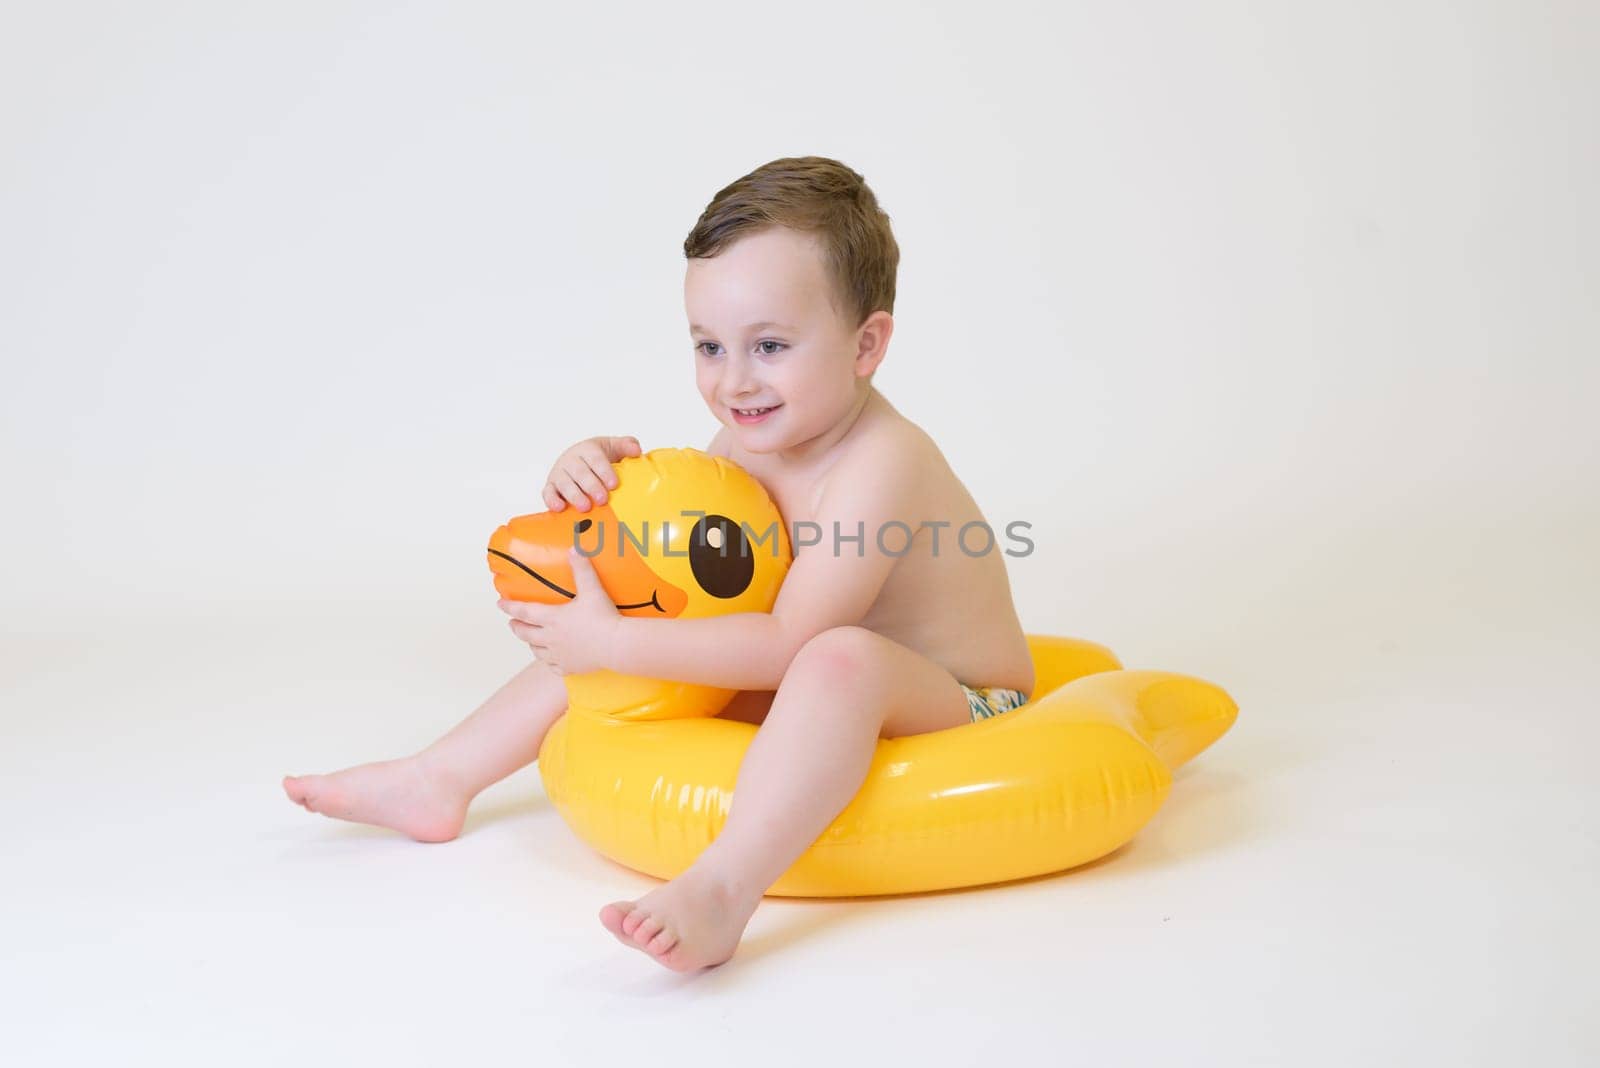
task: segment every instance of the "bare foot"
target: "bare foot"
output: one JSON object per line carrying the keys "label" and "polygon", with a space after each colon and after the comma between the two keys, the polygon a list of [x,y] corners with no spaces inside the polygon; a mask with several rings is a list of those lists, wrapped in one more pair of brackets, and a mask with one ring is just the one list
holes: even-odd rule
{"label": "bare foot", "polygon": [[691,867],[681,875],[634,902],[622,901],[606,905],[600,912],[601,923],[624,944],[640,950],[674,971],[687,972],[723,963],[733,956],[744,930],[759,903],[761,895],[738,894],[716,873]]}
{"label": "bare foot", "polygon": [[420,755],[402,759],[364,764],[330,774],[283,778],[283,786],[288,797],[308,810],[336,818],[391,828],[422,842],[443,842],[455,838],[461,830],[470,798],[425,765]]}

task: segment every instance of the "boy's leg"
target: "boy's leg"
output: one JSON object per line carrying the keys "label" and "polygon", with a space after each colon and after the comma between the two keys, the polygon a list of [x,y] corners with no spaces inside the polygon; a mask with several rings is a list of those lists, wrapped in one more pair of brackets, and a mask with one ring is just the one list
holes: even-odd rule
{"label": "boy's leg", "polygon": [[721,833],[683,874],[635,902],[615,902],[601,910],[602,923],[622,942],[645,950],[669,968],[688,971],[730,958],[761,896],[817,838],[860,789],[879,738],[929,732],[970,723],[969,705],[960,683],[942,667],[894,641],[859,627],[840,627],[819,634],[796,655],[740,767],[729,817]]}
{"label": "boy's leg", "polygon": [[309,810],[333,817],[393,828],[421,841],[448,841],[459,834],[470,801],[482,790],[535,760],[548,729],[565,710],[567,701],[564,680],[541,661],[534,661],[502,686],[461,723],[420,752],[409,757],[356,766],[327,775],[287,777],[282,782],[289,797]]}

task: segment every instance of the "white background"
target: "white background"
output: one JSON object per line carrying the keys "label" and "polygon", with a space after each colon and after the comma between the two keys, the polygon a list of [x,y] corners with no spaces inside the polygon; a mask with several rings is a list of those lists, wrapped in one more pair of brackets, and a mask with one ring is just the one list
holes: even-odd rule
{"label": "white background", "polygon": [[[529,1060],[874,1058],[1218,1062],[1593,1059],[1595,692],[1600,525],[1599,13],[1585,2],[1198,4],[275,4],[7,5],[0,17],[0,594],[0,797],[14,822],[0,897],[0,992],[23,1063]],[[685,981],[616,945],[594,919],[600,904],[654,885],[596,857],[564,829],[529,769],[484,796],[460,841],[432,847],[311,817],[282,798],[276,778],[414,750],[464,715],[528,658],[497,613],[481,547],[497,523],[528,510],[556,453],[591,433],[703,448],[716,426],[696,395],[682,298],[683,238],[716,190],[771,158],[834,156],[864,174],[892,219],[902,252],[895,332],[879,387],[932,434],[995,524],[1031,521],[1037,552],[1008,564],[1026,628],[1107,642],[1129,664],[1203,675],[1240,701],[1239,726],[1179,778],[1167,808],[1130,848],[1083,872],[978,892],[874,901],[767,903],[734,963]]]}

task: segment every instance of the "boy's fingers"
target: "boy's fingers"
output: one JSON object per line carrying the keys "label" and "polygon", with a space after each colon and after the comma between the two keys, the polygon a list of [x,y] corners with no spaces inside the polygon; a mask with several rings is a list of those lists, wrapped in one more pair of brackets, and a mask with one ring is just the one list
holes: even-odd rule
{"label": "boy's fingers", "polygon": [[596,572],[591,557],[574,548],[568,550],[573,572],[576,595],[589,594],[607,597],[605,591]]}
{"label": "boy's fingers", "polygon": [[502,598],[498,603],[499,608],[514,619],[530,624],[542,626],[549,618],[549,613],[555,606],[513,600]]}
{"label": "boy's fingers", "polygon": [[[609,461],[602,461],[589,464],[588,477],[595,480],[591,494],[597,503],[604,503],[606,489],[615,489],[617,479]],[[583,472],[579,472],[580,480],[586,487],[590,484],[584,479]]]}
{"label": "boy's fingers", "polygon": [[509,623],[515,636],[520,640],[524,641],[536,655],[542,658],[548,654],[542,629],[512,619]]}
{"label": "boy's fingers", "polygon": [[559,511],[564,507],[565,503],[553,483],[547,482],[542,491],[543,500],[550,511]]}
{"label": "boy's fingers", "polygon": [[583,464],[578,464],[569,472],[581,488],[595,504],[604,504],[606,497],[606,490],[595,470]]}
{"label": "boy's fingers", "polygon": [[558,489],[563,497],[580,511],[588,511],[592,503],[570,475],[563,471],[555,477],[555,481]]}

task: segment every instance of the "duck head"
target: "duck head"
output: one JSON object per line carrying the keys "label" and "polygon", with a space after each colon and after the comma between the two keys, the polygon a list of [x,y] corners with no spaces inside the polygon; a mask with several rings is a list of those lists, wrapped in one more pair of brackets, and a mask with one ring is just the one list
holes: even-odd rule
{"label": "duck head", "polygon": [[[619,486],[608,493],[608,502],[581,513],[570,509],[515,517],[494,531],[488,546],[488,562],[497,592],[506,599],[557,604],[573,599],[575,586],[567,554],[574,545],[590,557],[598,578],[622,615],[643,618],[698,618],[738,612],[765,612],[771,609],[793,556],[782,518],[765,490],[754,478],[729,460],[692,449],[658,449],[615,463]],[[677,704],[693,703],[697,709],[675,713],[714,715],[733,692],[671,683]],[[633,713],[623,718],[660,718],[639,705],[660,706],[660,695],[645,700],[647,688],[634,687],[624,702]],[[575,706],[582,695],[600,699],[584,676],[567,676],[569,695]],[[606,701],[623,700],[615,690],[621,677],[607,671],[589,674],[609,676]],[[708,713],[697,705],[715,703]]]}

